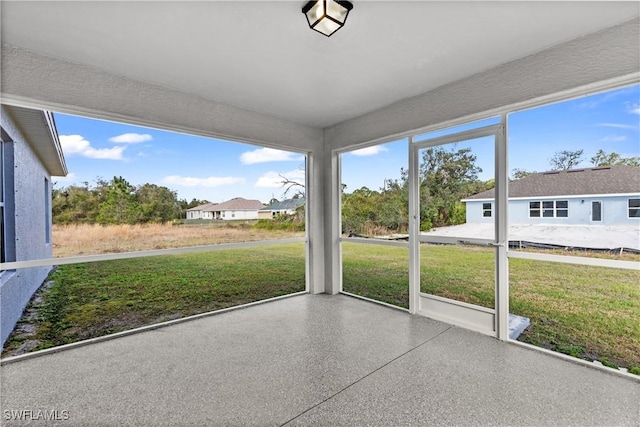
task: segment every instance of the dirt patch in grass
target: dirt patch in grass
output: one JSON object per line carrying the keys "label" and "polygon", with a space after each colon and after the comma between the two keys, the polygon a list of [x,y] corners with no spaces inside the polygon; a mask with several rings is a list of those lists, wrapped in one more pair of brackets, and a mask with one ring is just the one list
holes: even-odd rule
{"label": "dirt patch in grass", "polygon": [[37,333],[39,316],[39,311],[43,306],[43,300],[49,292],[50,288],[54,285],[54,281],[48,280],[35,292],[24,311],[22,316],[10,336],[6,342],[2,353],[2,357],[7,357],[14,356],[29,352],[39,348],[42,344],[42,340],[38,338]]}

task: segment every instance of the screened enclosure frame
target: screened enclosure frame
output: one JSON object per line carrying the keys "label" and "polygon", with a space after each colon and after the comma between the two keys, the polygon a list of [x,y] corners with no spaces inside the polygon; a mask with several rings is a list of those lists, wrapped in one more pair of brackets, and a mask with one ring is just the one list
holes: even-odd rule
{"label": "screened enclosure frame", "polygon": [[[409,243],[349,237],[341,237],[341,226],[338,227],[338,242],[409,247],[409,312],[456,324],[507,341],[517,342],[509,338],[509,259],[511,258],[640,271],[640,263],[633,261],[516,251],[509,249],[508,184],[508,118],[510,114],[626,87],[640,83],[637,77],[609,81],[502,108],[442,124],[378,139],[352,147],[333,151],[338,171],[333,174],[336,179],[333,183],[338,200],[333,212],[337,217],[337,223],[341,224],[340,198],[341,192],[340,155],[354,150],[408,138],[409,192]],[[420,292],[419,244],[423,240],[419,236],[420,222],[418,201],[418,149],[487,136],[495,135],[495,168],[496,198],[492,207],[495,224],[495,239],[465,239],[465,243],[496,247],[496,264],[495,309],[489,309]],[[499,116],[500,123],[429,139],[416,141],[417,137],[426,133],[449,129],[487,119]],[[336,257],[338,261],[339,292],[353,295],[342,290],[342,254],[340,249]],[[451,243],[454,238],[429,236],[430,242]],[[384,305],[388,304],[360,296],[355,296]],[[443,311],[450,311],[443,316]]]}

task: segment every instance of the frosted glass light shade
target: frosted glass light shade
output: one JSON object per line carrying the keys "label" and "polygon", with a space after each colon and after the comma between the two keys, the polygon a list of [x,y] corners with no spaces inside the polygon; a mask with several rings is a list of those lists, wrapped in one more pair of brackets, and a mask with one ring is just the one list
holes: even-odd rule
{"label": "frosted glass light shade", "polygon": [[354,7],[349,1],[327,0],[315,0],[309,2],[303,7],[302,11],[306,16],[310,28],[323,34],[328,37],[330,36],[342,27],[346,21],[349,11]]}

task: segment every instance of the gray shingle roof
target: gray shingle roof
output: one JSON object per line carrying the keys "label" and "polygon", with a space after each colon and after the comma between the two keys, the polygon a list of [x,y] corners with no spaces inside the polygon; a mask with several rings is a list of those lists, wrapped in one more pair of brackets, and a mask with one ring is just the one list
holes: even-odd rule
{"label": "gray shingle roof", "polygon": [[259,201],[255,200],[246,199],[239,197],[217,204],[215,207],[214,211],[244,210],[259,210],[265,206]]}
{"label": "gray shingle roof", "polygon": [[235,210],[260,210],[264,205],[260,201],[256,200],[250,200],[239,197],[220,203],[208,203],[203,205],[197,206],[187,210],[190,211],[194,211],[215,212]]}
{"label": "gray shingle roof", "polygon": [[[509,198],[528,197],[551,197],[555,196],[619,194],[640,193],[640,167],[624,165],[594,168],[575,169],[564,171],[553,171],[533,174],[526,177],[509,183]],[[468,197],[463,200],[484,199],[494,199],[494,190],[492,189]]]}
{"label": "gray shingle roof", "polygon": [[305,198],[299,198],[295,199],[290,199],[276,202],[259,210],[263,211],[271,211],[290,210],[294,210],[301,206],[305,204]]}
{"label": "gray shingle roof", "polygon": [[187,209],[187,211],[212,211],[214,210],[213,207],[219,204],[217,203],[208,203],[201,205],[193,207],[194,208]]}

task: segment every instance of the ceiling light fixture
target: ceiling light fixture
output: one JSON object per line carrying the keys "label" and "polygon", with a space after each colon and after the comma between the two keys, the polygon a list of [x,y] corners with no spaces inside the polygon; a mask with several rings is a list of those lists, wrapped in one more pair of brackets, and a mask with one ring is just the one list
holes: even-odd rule
{"label": "ceiling light fixture", "polygon": [[347,16],[353,7],[352,3],[348,1],[330,0],[311,0],[303,7],[302,11],[306,16],[310,28],[328,37],[330,36],[342,27],[346,21]]}

